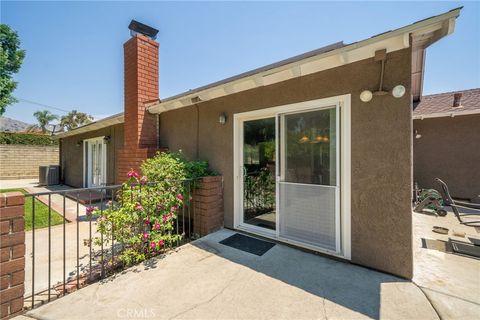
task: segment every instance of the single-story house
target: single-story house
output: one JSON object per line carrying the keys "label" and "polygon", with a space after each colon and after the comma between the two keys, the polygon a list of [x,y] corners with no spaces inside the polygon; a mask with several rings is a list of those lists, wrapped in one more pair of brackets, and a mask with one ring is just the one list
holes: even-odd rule
{"label": "single-story house", "polygon": [[[165,99],[159,99],[158,80],[158,43],[144,34],[134,34],[124,45],[124,113],[60,134],[61,162],[64,183],[79,187],[122,182],[131,168],[137,169],[142,160],[153,155],[159,149],[182,150],[188,158],[208,160],[213,169],[224,176],[224,226],[292,244],[411,279],[413,271],[411,204],[412,196],[412,102],[420,101],[426,48],[452,32],[461,7],[358,42],[347,44],[340,42],[269,65]],[[259,180],[266,181],[260,190],[251,188]]]}
{"label": "single-story house", "polygon": [[420,188],[428,188],[441,189],[434,179],[438,177],[447,183],[452,196],[457,199],[476,203],[480,203],[480,88],[475,89],[424,96],[420,102],[414,106],[413,117],[414,139],[414,180]]}

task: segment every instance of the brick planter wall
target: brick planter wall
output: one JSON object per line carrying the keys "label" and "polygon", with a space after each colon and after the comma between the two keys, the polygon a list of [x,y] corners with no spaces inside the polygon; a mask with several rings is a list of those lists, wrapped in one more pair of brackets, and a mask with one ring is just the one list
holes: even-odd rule
{"label": "brick planter wall", "polygon": [[205,177],[201,179],[197,187],[193,192],[193,199],[192,199],[194,211],[194,233],[203,236],[213,232],[222,228],[224,224],[223,188],[223,176],[212,176],[210,177]]}
{"label": "brick planter wall", "polygon": [[8,319],[23,313],[24,297],[25,259],[25,247],[24,196],[19,192],[0,193],[0,283],[1,319]]}

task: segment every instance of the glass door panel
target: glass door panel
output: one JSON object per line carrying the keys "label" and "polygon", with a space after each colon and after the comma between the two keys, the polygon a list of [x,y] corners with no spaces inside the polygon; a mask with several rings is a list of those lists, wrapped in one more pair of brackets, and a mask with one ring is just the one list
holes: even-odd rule
{"label": "glass door panel", "polygon": [[276,229],[276,197],[275,190],[276,154],[275,150],[276,146],[275,133],[275,117],[248,121],[243,121],[243,223],[249,224],[258,227],[274,230]]}
{"label": "glass door panel", "polygon": [[280,141],[279,200],[280,226],[279,233],[280,237],[305,243],[331,250],[337,251],[338,241],[339,212],[337,207],[339,191],[337,167],[338,128],[337,121],[337,107],[332,108],[294,113],[280,115]]}

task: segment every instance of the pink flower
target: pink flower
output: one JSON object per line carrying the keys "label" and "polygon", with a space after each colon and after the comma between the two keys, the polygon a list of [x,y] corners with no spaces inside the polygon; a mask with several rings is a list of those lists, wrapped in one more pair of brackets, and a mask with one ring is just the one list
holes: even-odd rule
{"label": "pink flower", "polygon": [[163,222],[167,222],[169,220],[173,217],[172,214],[168,214],[162,217],[163,221]]}
{"label": "pink flower", "polygon": [[177,211],[178,207],[179,206],[175,205],[171,207],[170,211],[173,212]]}
{"label": "pink flower", "polygon": [[156,244],[153,240],[151,243],[151,247],[153,250],[156,246]]}
{"label": "pink flower", "polygon": [[164,240],[159,240],[158,243],[159,246],[162,247],[164,246],[165,242]]}
{"label": "pink flower", "polygon": [[91,206],[87,206],[89,207],[86,207],[86,214],[87,216],[91,216],[94,211],[95,211],[95,207]]}
{"label": "pink flower", "polygon": [[107,207],[111,207],[112,206],[112,202],[110,199],[106,204]]}
{"label": "pink flower", "polygon": [[182,201],[183,201],[184,198],[182,194],[177,194],[176,197],[177,200]]}
{"label": "pink flower", "polygon": [[129,178],[138,178],[139,176],[139,175],[136,171],[135,172],[132,168],[131,171],[128,172],[127,175]]}
{"label": "pink flower", "polygon": [[144,210],[143,206],[139,203],[138,202],[135,206],[135,210],[139,211],[143,211]]}
{"label": "pink flower", "polygon": [[147,217],[144,221],[144,222],[145,225],[149,225],[150,223],[149,217],[148,219]]}
{"label": "pink flower", "polygon": [[149,235],[148,233],[144,233],[143,235],[143,239],[146,240],[148,239]]}
{"label": "pink flower", "polygon": [[165,207],[161,204],[157,204],[156,207],[157,210],[163,210],[164,208]]}
{"label": "pink flower", "polygon": [[156,230],[160,230],[161,229],[161,225],[159,223],[155,223],[154,227]]}
{"label": "pink flower", "polygon": [[148,182],[148,178],[146,176],[142,176],[140,179],[140,183],[144,185]]}

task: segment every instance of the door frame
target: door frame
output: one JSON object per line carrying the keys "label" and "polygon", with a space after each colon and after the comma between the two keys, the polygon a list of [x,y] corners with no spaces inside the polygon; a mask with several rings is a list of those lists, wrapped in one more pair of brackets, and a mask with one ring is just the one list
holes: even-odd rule
{"label": "door frame", "polygon": [[102,167],[101,178],[102,184],[106,184],[107,166],[107,145],[105,141],[105,136],[100,136],[92,138],[83,140],[83,186],[86,188],[91,187],[91,173],[92,167],[91,148],[92,142],[101,141],[102,145],[103,145],[102,150]]}
{"label": "door frame", "polygon": [[[337,96],[290,104],[272,107],[258,110],[234,114],[233,118],[234,162],[233,170],[234,184],[234,228],[277,240],[290,243],[298,246],[343,258],[349,260],[351,259],[351,94]],[[339,239],[341,244],[338,252],[328,250],[316,246],[286,239],[279,237],[278,190],[278,181],[276,184],[276,197],[277,201],[276,208],[277,212],[276,217],[276,230],[270,230],[249,225],[245,225],[242,220],[243,184],[240,179],[243,178],[243,154],[242,150],[243,134],[243,123],[244,121],[275,117],[276,127],[276,135],[278,135],[278,115],[284,113],[307,111],[332,106],[337,106],[340,116],[339,122],[340,124],[340,147],[337,153],[340,158],[340,165],[338,166],[340,177],[340,237]],[[279,152],[278,147],[276,148],[277,158]]]}

